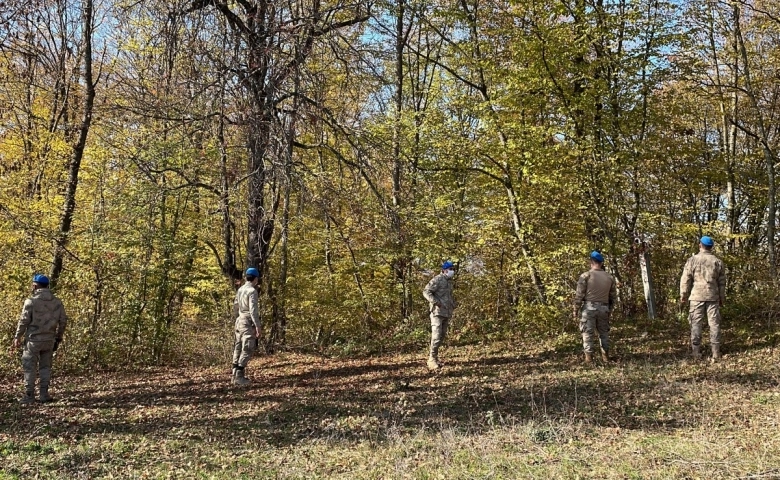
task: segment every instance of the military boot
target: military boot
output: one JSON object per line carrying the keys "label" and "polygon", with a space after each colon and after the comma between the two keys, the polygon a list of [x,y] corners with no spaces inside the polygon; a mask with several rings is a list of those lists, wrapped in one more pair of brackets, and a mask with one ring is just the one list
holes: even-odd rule
{"label": "military boot", "polygon": [[713,363],[717,363],[721,358],[720,348],[719,345],[712,345],[711,348],[712,353],[711,362]]}
{"label": "military boot", "polygon": [[592,363],[593,359],[592,357],[592,353],[588,352],[585,352],[585,354],[584,363],[588,364]]}
{"label": "military boot", "polygon": [[441,365],[437,358],[430,356],[427,361],[427,368],[432,371],[441,369]]}
{"label": "military boot", "polygon": [[240,386],[248,385],[251,381],[245,377],[244,367],[237,367],[233,383]]}
{"label": "military boot", "polygon": [[701,358],[700,346],[698,345],[693,345],[692,348],[692,358],[695,360],[700,360]]}
{"label": "military boot", "polygon": [[27,390],[24,395],[23,395],[19,401],[21,405],[27,405],[35,402],[35,394],[34,390],[30,391],[31,390]]}
{"label": "military boot", "polygon": [[24,372],[25,386],[25,395],[20,399],[20,403],[25,404],[31,403],[35,401],[35,394],[36,374],[31,372]]}
{"label": "military boot", "polygon": [[610,360],[609,356],[608,351],[607,349],[601,348],[601,358],[604,363],[609,362]]}
{"label": "military boot", "polygon": [[54,401],[54,399],[49,395],[48,390],[48,384],[41,384],[40,388],[40,392],[39,399],[41,403],[49,403]]}

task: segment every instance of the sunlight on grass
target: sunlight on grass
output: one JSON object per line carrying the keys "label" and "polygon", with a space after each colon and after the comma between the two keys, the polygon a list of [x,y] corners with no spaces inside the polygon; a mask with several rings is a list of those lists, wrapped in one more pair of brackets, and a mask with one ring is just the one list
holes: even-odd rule
{"label": "sunlight on grass", "polygon": [[4,463],[0,478],[345,478],[349,479],[526,478],[555,479],[587,478],[654,479],[681,478],[775,478],[780,475],[780,408],[778,354],[771,346],[736,346],[720,364],[694,363],[686,358],[684,345],[675,340],[654,351],[638,330],[623,326],[615,337],[623,337],[616,363],[582,366],[571,338],[560,338],[531,348],[514,344],[475,345],[450,348],[445,353],[446,367],[440,375],[429,375],[420,356],[405,355],[354,360],[333,360],[289,354],[260,359],[252,375],[257,383],[247,390],[230,387],[224,369],[180,370],[162,369],[131,373],[62,378],[57,386],[63,399],[52,405],[23,408],[15,403],[15,379],[0,390],[6,403],[0,421],[0,450]]}

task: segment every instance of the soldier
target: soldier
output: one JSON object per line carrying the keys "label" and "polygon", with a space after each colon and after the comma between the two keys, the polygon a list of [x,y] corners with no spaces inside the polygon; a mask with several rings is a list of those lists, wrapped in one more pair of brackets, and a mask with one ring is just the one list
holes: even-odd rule
{"label": "soldier", "polygon": [[49,289],[49,279],[45,275],[37,274],[33,277],[32,290],[32,296],[25,300],[13,343],[13,348],[19,348],[24,337],[24,348],[22,356],[22,361],[26,391],[20,401],[23,405],[35,402],[35,391],[36,377],[40,377],[40,394],[39,399],[41,403],[47,403],[53,401],[48,391],[50,383],[53,354],[57,349],[63,337],[67,322],[67,317],[62,303]]}
{"label": "soldier", "polygon": [[233,360],[233,383],[237,385],[248,385],[251,381],[245,377],[245,368],[257,346],[262,333],[262,325],[259,318],[257,286],[260,272],[255,268],[248,268],[245,273],[245,284],[238,289],[234,302],[235,328],[235,336]]}
{"label": "soldier", "polygon": [[435,276],[426,286],[423,291],[423,295],[430,305],[431,335],[430,351],[427,366],[431,370],[437,370],[442,367],[438,359],[438,350],[445,338],[453,311],[456,306],[452,293],[452,279],[455,273],[454,264],[447,260],[441,267],[441,273]]}
{"label": "soldier", "polygon": [[579,277],[576,290],[574,310],[575,321],[579,320],[579,326],[582,336],[586,363],[592,363],[595,341],[595,331],[598,331],[601,349],[602,360],[608,363],[610,346],[608,334],[610,329],[609,318],[615,302],[616,294],[616,285],[613,277],[603,270],[604,259],[601,253],[595,250],[589,255],[591,269]]}
{"label": "soldier", "polygon": [[721,318],[719,308],[725,303],[725,289],[726,277],[723,262],[712,253],[714,242],[711,237],[705,236],[700,238],[699,253],[694,255],[687,260],[680,280],[680,303],[684,305],[689,300],[689,320],[691,328],[691,337],[692,355],[694,359],[701,359],[700,351],[702,331],[702,324],[706,314],[710,331],[710,340],[713,362],[717,362],[721,358],[720,347],[720,326]]}

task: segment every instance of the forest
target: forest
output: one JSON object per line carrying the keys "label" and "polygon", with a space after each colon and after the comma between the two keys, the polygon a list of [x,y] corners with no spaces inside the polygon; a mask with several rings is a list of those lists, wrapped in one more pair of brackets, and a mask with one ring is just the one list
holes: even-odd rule
{"label": "forest", "polygon": [[[4,312],[0,341],[9,346],[33,273],[48,274],[71,319],[57,367],[225,364],[231,340],[231,303],[245,267],[259,268],[265,351],[321,352],[330,356],[423,350],[428,334],[428,307],[420,291],[445,259],[457,263],[454,342],[464,344],[522,337],[544,338],[575,330],[569,315],[576,281],[593,249],[601,251],[620,288],[615,322],[638,322],[647,315],[638,259],[650,255],[659,321],[667,321],[678,313],[679,275],[702,235],[712,236],[729,272],[725,319],[772,328],[778,307],[776,166],[780,143],[780,2],[760,0],[173,0],[4,0],[0,5],[0,307]],[[18,369],[17,360],[4,355],[0,370]]]}

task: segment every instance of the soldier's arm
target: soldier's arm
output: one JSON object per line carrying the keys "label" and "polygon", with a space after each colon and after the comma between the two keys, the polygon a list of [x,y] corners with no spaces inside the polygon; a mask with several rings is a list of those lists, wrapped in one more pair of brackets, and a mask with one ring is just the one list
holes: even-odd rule
{"label": "soldier's arm", "polygon": [[437,293],[439,286],[437,281],[438,277],[434,277],[434,278],[430,280],[426,286],[423,291],[423,295],[425,299],[429,302],[434,304],[438,303]]}
{"label": "soldier's arm", "polygon": [[262,330],[262,325],[260,321],[259,315],[258,302],[258,294],[256,290],[252,289],[248,298],[249,304],[249,312],[251,316],[252,320],[259,335]]}
{"label": "soldier's arm", "polygon": [[574,301],[573,310],[575,317],[581,307],[586,295],[587,291],[587,284],[589,276],[588,272],[582,274],[579,278],[577,283],[575,296]]}
{"label": "soldier's arm", "polygon": [[616,294],[616,282],[614,278],[613,277],[612,282],[610,287],[609,296],[609,310],[611,313],[613,309],[616,302],[617,295]]}
{"label": "soldier's arm", "polygon": [[726,281],[725,266],[721,260],[720,264],[720,268],[718,280],[719,293],[720,301],[721,305],[726,303],[725,302]]}
{"label": "soldier's arm", "polygon": [[693,270],[692,266],[693,260],[693,256],[687,260],[681,277],[680,284],[680,296],[681,300],[686,300],[690,292],[692,287],[693,279]]}
{"label": "soldier's arm", "polygon": [[32,319],[32,299],[27,299],[24,304],[20,318],[18,322],[17,329],[15,335],[15,341],[21,340],[24,336],[30,323]]}

